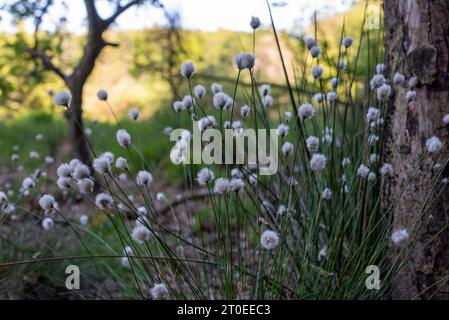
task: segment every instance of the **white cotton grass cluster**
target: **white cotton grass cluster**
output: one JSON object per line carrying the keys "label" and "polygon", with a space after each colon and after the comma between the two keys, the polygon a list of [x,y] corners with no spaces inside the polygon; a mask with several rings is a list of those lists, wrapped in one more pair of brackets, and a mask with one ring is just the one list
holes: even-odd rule
{"label": "white cotton grass cluster", "polygon": [[117,143],[122,147],[128,147],[131,143],[131,137],[129,133],[125,130],[123,129],[119,129],[116,134]]}
{"label": "white cotton grass cluster", "polygon": [[140,224],[135,226],[131,233],[131,238],[136,242],[140,244],[141,244],[150,239],[152,234],[150,230],[144,225],[142,224]]}
{"label": "white cotton grass cluster", "polygon": [[380,87],[384,84],[386,83],[386,81],[385,77],[381,74],[375,74],[372,79],[371,78],[370,85],[371,89],[376,89]]}
{"label": "white cotton grass cluster", "polygon": [[221,178],[219,178],[215,180],[215,184],[213,190],[216,194],[223,195],[227,193],[231,190],[230,186],[230,182],[228,179],[220,177]]}
{"label": "white cotton grass cluster", "polygon": [[306,144],[307,148],[311,153],[315,153],[318,152],[319,148],[319,141],[320,141],[318,137],[314,136],[309,136],[306,140]]}
{"label": "white cotton grass cluster", "polygon": [[312,76],[315,80],[319,79],[323,75],[324,69],[320,66],[313,66],[311,70],[311,74]]}
{"label": "white cotton grass cluster", "polygon": [[128,171],[129,169],[129,167],[126,158],[122,157],[118,157],[116,160],[115,165],[117,169]]}
{"label": "white cotton grass cluster", "polygon": [[197,181],[199,185],[204,186],[205,186],[214,181],[215,177],[213,171],[208,168],[202,168],[197,174]]}
{"label": "white cotton grass cluster", "polygon": [[320,47],[319,47],[315,45],[316,46],[311,47],[310,50],[309,50],[312,57],[315,58],[319,57],[321,53],[321,51]]}
{"label": "white cotton grass cluster", "polygon": [[53,208],[53,206],[55,203],[55,199],[52,195],[48,194],[44,194],[39,200],[39,204],[42,209],[46,211],[47,211]]}
{"label": "white cotton grass cluster", "polygon": [[390,97],[392,93],[392,89],[391,86],[385,83],[383,84],[377,88],[377,98],[381,101],[386,101]]}
{"label": "white cotton grass cluster", "polygon": [[202,118],[198,120],[198,127],[200,131],[204,131],[208,129],[213,128],[216,126],[216,120],[214,116],[210,115],[207,116]]}
{"label": "white cotton grass cluster", "polygon": [[101,156],[93,160],[93,167],[98,173],[103,174],[111,173],[112,169],[111,166],[111,162],[109,158],[102,156]]}
{"label": "white cotton grass cluster", "polygon": [[240,112],[240,113],[243,118],[245,118],[250,114],[250,110],[251,110],[249,106],[245,105],[241,107]]}
{"label": "white cotton grass cluster", "polygon": [[283,138],[284,137],[288,134],[289,130],[289,128],[286,124],[280,123],[276,131],[276,133],[279,137]]}
{"label": "white cotton grass cluster", "polygon": [[199,99],[203,98],[206,94],[206,89],[203,85],[199,84],[195,86],[194,89],[195,94]]}
{"label": "white cotton grass cluster", "polygon": [[50,218],[49,217],[45,217],[42,221],[42,226],[44,230],[48,231],[52,229],[54,225],[54,221]]}
{"label": "white cotton grass cluster", "polygon": [[269,108],[269,107],[274,104],[273,103],[274,101],[272,96],[269,95],[263,96],[262,101],[262,103],[265,108]]}
{"label": "white cotton grass cluster", "polygon": [[114,201],[111,195],[108,194],[103,192],[98,194],[97,195],[95,199],[95,204],[100,210],[105,211],[112,209],[114,202]]}
{"label": "white cotton grass cluster", "polygon": [[263,248],[267,250],[272,250],[276,248],[279,244],[279,235],[275,232],[271,230],[265,230],[262,234],[260,238],[260,243]]}
{"label": "white cotton grass cluster", "polygon": [[405,76],[402,74],[398,72],[397,71],[394,75],[393,80],[394,85],[396,85],[403,84],[405,81]]}
{"label": "white cotton grass cluster", "polygon": [[317,42],[315,38],[310,37],[306,37],[305,40],[305,42],[307,49],[311,50],[310,49],[314,46],[316,46]]}
{"label": "white cotton grass cluster", "polygon": [[381,175],[385,176],[390,175],[393,173],[393,166],[389,163],[384,163],[381,168],[380,171]]}
{"label": "white cotton grass cluster", "polygon": [[223,89],[221,84],[217,83],[212,83],[211,88],[211,90],[213,94],[217,94],[217,93],[222,91]]}
{"label": "white cotton grass cluster", "polygon": [[359,176],[363,178],[367,178],[370,172],[370,171],[369,167],[363,164],[362,164],[358,167],[357,172],[357,176]]}
{"label": "white cotton grass cluster", "polygon": [[271,94],[271,86],[268,84],[262,84],[260,87],[260,92],[262,96],[267,96]]}
{"label": "white cotton grass cluster", "polygon": [[293,153],[294,147],[294,145],[288,141],[283,144],[281,149],[282,153],[286,156],[288,156]]}
{"label": "white cotton grass cluster", "polygon": [[400,245],[403,243],[408,240],[409,236],[407,229],[403,228],[399,228],[399,229],[394,230],[391,235],[391,239],[394,244],[396,245]]}

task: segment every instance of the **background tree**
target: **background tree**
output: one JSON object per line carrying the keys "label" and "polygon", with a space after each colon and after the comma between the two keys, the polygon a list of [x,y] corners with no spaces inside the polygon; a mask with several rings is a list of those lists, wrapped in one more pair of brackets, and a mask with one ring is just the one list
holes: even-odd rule
{"label": "background tree", "polygon": [[[403,73],[406,77],[417,76],[419,83],[415,89],[417,98],[408,104],[404,96],[409,89],[404,86],[396,86],[395,95],[387,109],[387,138],[384,155],[385,161],[393,164],[395,175],[388,182],[384,200],[384,207],[388,208],[394,201],[398,201],[394,211],[393,222],[394,227],[406,227],[410,230],[415,226],[417,238],[408,262],[399,274],[393,287],[393,298],[414,298],[419,292],[421,298],[449,298],[448,270],[449,262],[449,196],[447,192],[442,193],[437,203],[433,203],[428,199],[429,191],[434,195],[441,193],[443,187],[440,182],[434,189],[431,185],[432,168],[435,163],[444,159],[436,157],[425,157],[423,163],[418,167],[416,175],[401,196],[401,190],[406,185],[409,174],[422,159],[422,154],[425,150],[425,141],[434,135],[440,138],[445,145],[443,153],[447,154],[449,142],[447,126],[443,124],[442,118],[449,110],[449,2],[445,0],[424,1],[420,0],[384,0],[386,58],[390,79],[397,72]],[[447,176],[449,172],[447,165],[443,171],[443,176]]]}
{"label": "background tree", "polygon": [[[157,0],[131,0],[126,2],[118,0],[109,0],[110,5],[114,7],[114,11],[110,16],[105,18],[101,17],[97,10],[95,0],[83,0],[86,11],[87,30],[85,43],[81,57],[71,71],[67,71],[61,66],[54,62],[55,52],[55,48],[47,41],[41,41],[39,29],[40,30],[44,17],[48,14],[49,10],[54,3],[54,0],[18,0],[4,6],[4,8],[13,14],[17,19],[32,19],[34,27],[34,42],[32,46],[25,49],[30,55],[40,69],[54,73],[61,79],[70,90],[72,94],[71,111],[69,115],[70,138],[77,157],[86,163],[90,163],[90,154],[83,133],[82,109],[83,101],[83,91],[85,83],[95,67],[95,62],[104,48],[108,46],[118,46],[118,44],[107,41],[104,37],[105,33],[116,20],[121,15],[134,6],[150,3],[156,7],[163,8],[163,5]],[[61,21],[66,20],[62,16]]]}

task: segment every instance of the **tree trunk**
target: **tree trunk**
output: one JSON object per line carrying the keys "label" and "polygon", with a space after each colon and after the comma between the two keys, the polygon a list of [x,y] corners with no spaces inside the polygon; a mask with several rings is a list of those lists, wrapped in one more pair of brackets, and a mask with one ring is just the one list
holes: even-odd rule
{"label": "tree trunk", "polygon": [[82,102],[83,86],[78,84],[72,84],[70,88],[72,95],[72,100],[70,108],[72,112],[69,113],[69,127],[71,144],[73,148],[76,157],[84,163],[90,165],[92,160],[84,131],[82,112]]}
{"label": "tree trunk", "polygon": [[[395,85],[395,95],[387,106],[386,125],[386,139],[384,155],[384,161],[393,164],[394,174],[386,182],[383,201],[384,208],[389,208],[395,201],[399,201],[393,211],[393,229],[404,227],[412,231],[416,221],[414,232],[410,234],[409,246],[416,241],[404,266],[396,277],[392,287],[392,297],[398,299],[409,299],[418,295],[422,299],[449,299],[449,285],[447,277],[449,273],[449,228],[445,228],[449,222],[449,194],[444,190],[434,206],[422,213],[422,209],[431,190],[432,168],[435,163],[444,163],[448,154],[448,127],[443,124],[442,117],[449,112],[449,0],[384,0],[386,64],[390,80],[397,71],[403,74],[408,78],[414,75],[418,77],[419,83],[415,90],[417,95],[415,100],[407,103],[405,95],[409,88],[405,85]],[[415,177],[401,196],[401,190],[424,154],[426,139],[436,135],[444,144],[443,151],[437,156],[426,156],[423,163],[418,169]],[[431,195],[436,196],[445,185],[439,182]],[[442,176],[448,177],[449,169],[445,167]],[[394,250],[396,255],[391,258],[396,260],[398,250]]]}

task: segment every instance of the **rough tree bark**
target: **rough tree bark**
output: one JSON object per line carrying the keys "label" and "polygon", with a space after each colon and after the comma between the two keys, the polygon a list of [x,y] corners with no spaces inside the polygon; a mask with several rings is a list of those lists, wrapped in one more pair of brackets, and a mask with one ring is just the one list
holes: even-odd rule
{"label": "rough tree bark", "polygon": [[[392,288],[392,297],[398,299],[409,299],[418,295],[422,299],[434,299],[449,298],[449,285],[447,277],[449,273],[449,228],[443,229],[449,224],[449,195],[445,190],[434,207],[419,216],[429,192],[433,164],[447,160],[449,142],[448,127],[443,125],[442,117],[449,112],[449,0],[384,0],[386,62],[390,80],[396,72],[403,73],[408,78],[414,75],[418,77],[419,83],[415,90],[417,94],[415,102],[406,103],[405,94],[409,89],[402,85],[395,86],[395,95],[387,107],[386,127],[386,140],[384,156],[385,162],[391,162],[394,168],[394,175],[387,181],[383,202],[384,208],[388,208],[395,200],[400,199],[393,211],[393,228],[405,227],[410,230],[415,222],[417,227],[416,242],[406,263],[395,279]],[[400,193],[412,171],[416,166],[425,149],[425,141],[432,136],[438,136],[446,146],[438,156],[427,156],[418,170],[416,176],[401,197]],[[445,168],[442,176],[448,176],[449,170]],[[440,191],[443,185],[439,184],[434,194]]]}

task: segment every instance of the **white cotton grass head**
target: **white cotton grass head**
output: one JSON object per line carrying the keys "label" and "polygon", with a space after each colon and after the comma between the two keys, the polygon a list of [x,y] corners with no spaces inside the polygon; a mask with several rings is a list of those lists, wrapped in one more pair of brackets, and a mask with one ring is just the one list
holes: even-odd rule
{"label": "white cotton grass head", "polygon": [[265,230],[262,234],[260,239],[260,243],[263,248],[267,250],[272,250],[276,248],[279,244],[279,238],[278,233],[275,232],[270,230]]}
{"label": "white cotton grass head", "polygon": [[249,106],[245,105],[241,107],[240,112],[241,116],[244,118],[248,116],[250,112],[250,110],[251,110]]}
{"label": "white cotton grass head", "polygon": [[241,70],[247,69],[251,69],[254,67],[255,61],[255,57],[253,54],[247,53],[239,53],[235,58],[235,63],[238,69]]}
{"label": "white cotton grass head", "polygon": [[393,166],[389,163],[384,163],[381,168],[380,171],[381,175],[385,176],[388,175],[392,174],[393,172]]}
{"label": "white cotton grass head", "polygon": [[137,120],[139,117],[140,113],[139,109],[135,108],[131,108],[128,112],[128,115],[131,120],[137,121]]}
{"label": "white cotton grass head", "polygon": [[281,123],[280,125],[279,123],[278,129],[277,127],[276,134],[280,137],[284,137],[288,134],[289,130],[289,127],[285,124]]}
{"label": "white cotton grass head", "polygon": [[386,81],[385,77],[381,74],[375,74],[371,80],[370,82],[370,86],[373,90],[378,88],[384,84],[386,83]]}
{"label": "white cotton grass head", "polygon": [[409,88],[411,89],[415,88],[418,84],[419,82],[418,77],[414,76],[410,78],[409,77],[408,84],[407,82]]}
{"label": "white cotton grass head", "polygon": [[319,104],[323,102],[325,98],[325,95],[322,93],[317,93],[313,96],[313,100],[314,100]]}
{"label": "white cotton grass head", "polygon": [[100,210],[105,211],[106,211],[112,208],[114,202],[112,197],[109,194],[105,193],[98,193],[95,199],[95,204]]}
{"label": "white cotton grass head", "polygon": [[152,299],[157,300],[163,300],[168,298],[169,292],[167,286],[164,284],[155,284],[150,290],[150,292]]}
{"label": "white cotton grass head", "polygon": [[193,97],[189,95],[187,95],[183,97],[182,102],[182,107],[181,109],[185,110],[189,110],[193,109],[194,105],[195,105],[195,101]]}
{"label": "white cotton grass head", "polygon": [[313,66],[311,70],[311,74],[315,80],[319,79],[322,75],[324,71],[324,69],[322,67],[318,66]]}
{"label": "white cotton grass head", "polygon": [[309,136],[306,140],[306,144],[307,148],[311,153],[315,153],[318,152],[319,148],[319,138],[315,136]]}
{"label": "white cotton grass head", "polygon": [[223,195],[230,191],[230,182],[228,179],[220,177],[221,178],[219,178],[215,180],[215,184],[213,190],[214,192],[218,194]]}
{"label": "white cotton grass head", "polygon": [[54,224],[54,222],[51,218],[47,217],[42,220],[42,226],[44,230],[48,231],[53,228]]}
{"label": "white cotton grass head", "polygon": [[366,119],[368,123],[373,122],[371,121],[376,121],[380,116],[380,110],[376,108],[370,107],[369,107],[366,115]]}
{"label": "white cotton grass head", "polygon": [[405,97],[407,102],[411,102],[411,101],[415,100],[416,96],[417,95],[415,91],[411,90],[409,90],[406,94],[406,96]]}
{"label": "white cotton grass head", "polygon": [[347,157],[343,159],[341,163],[342,167],[346,167],[350,165],[351,163],[351,162],[350,158]]}
{"label": "white cotton grass head", "polygon": [[142,224],[138,224],[140,225],[136,225],[132,231],[131,236],[134,241],[140,244],[141,244],[150,239],[151,235],[151,231],[144,225]]}
{"label": "white cotton grass head", "polygon": [[321,197],[323,200],[327,200],[327,201],[331,200],[332,196],[332,192],[329,188],[325,188],[322,192]]}
{"label": "white cotton grass head", "polygon": [[405,79],[405,76],[402,74],[398,72],[397,71],[394,75],[393,79],[393,83],[396,85],[398,85],[404,83]]}
{"label": "white cotton grass head", "polygon": [[129,168],[127,161],[124,157],[118,157],[116,160],[115,164],[116,168],[123,170],[128,170]]}
{"label": "white cotton grass head", "polygon": [[122,147],[128,147],[131,143],[131,137],[129,133],[125,130],[123,129],[119,129],[116,134],[117,143]]}
{"label": "white cotton grass head", "polygon": [[310,169],[313,171],[321,171],[325,169],[327,161],[327,157],[322,154],[313,154],[312,158],[310,160]]}
{"label": "white cotton grass head", "polygon": [[153,180],[153,177],[150,172],[144,170],[140,170],[137,175],[136,178],[136,183],[140,186],[144,186],[149,187]]}
{"label": "white cotton grass head", "polygon": [[273,103],[273,97],[271,95],[267,95],[262,97],[262,103],[265,108],[269,108]]}
{"label": "white cotton grass head", "polygon": [[55,198],[52,195],[48,194],[44,194],[39,200],[39,204],[42,209],[46,211],[52,209],[55,202]]}
{"label": "white cotton grass head", "polygon": [[39,135],[38,133],[35,137],[36,141],[41,141],[43,139],[43,135],[39,133]]}
{"label": "white cotton grass head", "polygon": [[94,181],[90,178],[84,178],[77,181],[77,186],[79,190],[82,194],[88,194],[93,192],[94,185]]}
{"label": "white cotton grass head", "polygon": [[113,153],[108,151],[103,153],[102,153],[100,157],[103,158],[107,159],[110,162],[111,166],[114,161],[115,157]]}
{"label": "white cotton grass head", "polygon": [[206,92],[206,88],[203,85],[199,84],[194,87],[194,91],[196,96],[201,99],[201,98],[205,96]]}
{"label": "white cotton grass head", "polygon": [[439,138],[435,136],[433,136],[426,141],[426,147],[428,152],[431,153],[439,153],[443,147],[443,144]]}
{"label": "white cotton grass head", "polygon": [[376,173],[371,171],[368,175],[367,178],[368,181],[372,181],[376,180],[377,176]]}
{"label": "white cotton grass head", "polygon": [[161,192],[160,192],[156,194],[156,200],[160,202],[166,202],[167,200],[165,194]]}
{"label": "white cotton grass head", "polygon": [[304,104],[299,107],[297,112],[300,119],[305,120],[312,118],[315,114],[315,110],[313,106],[310,104]]}
{"label": "white cotton grass head", "polygon": [[103,157],[101,156],[93,160],[93,166],[94,170],[101,174],[111,173],[111,162],[107,157]]}
{"label": "white cotton grass head", "polygon": [[223,109],[226,105],[227,96],[226,94],[222,92],[219,92],[215,94],[213,98],[213,104],[215,108],[219,109]]}
{"label": "white cotton grass head", "polygon": [[361,164],[357,170],[357,176],[359,176],[363,178],[366,178],[370,172],[370,171],[369,167],[363,164]]}
{"label": "white cotton grass head", "polygon": [[34,151],[30,151],[29,155],[31,159],[39,159],[40,157],[38,152]]}
{"label": "white cotton grass head", "polygon": [[202,118],[198,120],[198,127],[200,131],[204,131],[207,129],[208,129],[212,128],[216,126],[216,121],[214,116],[210,115],[207,116]]}
{"label": "white cotton grass head", "polygon": [[229,182],[229,189],[235,192],[240,192],[240,191],[244,190],[245,185],[244,181],[240,178],[232,178]]}
{"label": "white cotton grass head", "polygon": [[396,245],[400,245],[407,240],[408,240],[409,236],[407,229],[403,228],[399,228],[399,229],[394,230],[391,235],[391,239],[394,244]]}
{"label": "white cotton grass head", "polygon": [[345,37],[342,41],[342,45],[347,48],[351,47],[353,43],[353,37],[349,36]]}
{"label": "white cotton grass head", "polygon": [[251,28],[255,30],[256,29],[260,27],[261,23],[259,18],[255,16],[252,16],[250,22],[250,24]]}
{"label": "white cotton grass head", "polygon": [[89,216],[84,214],[82,214],[79,219],[79,223],[84,226],[88,224],[89,220]]}
{"label": "white cotton grass head", "polygon": [[222,91],[222,85],[218,83],[213,83],[211,86],[211,90],[213,94],[217,94],[217,93]]}
{"label": "white cotton grass head", "polygon": [[347,64],[346,63],[344,60],[340,60],[337,65],[338,70],[342,71],[342,70],[346,69]]}
{"label": "white cotton grass head", "polygon": [[386,101],[390,96],[392,92],[391,86],[387,84],[383,83],[378,89],[377,87],[377,98],[381,101]]}
{"label": "white cotton grass head", "polygon": [[181,112],[183,109],[183,105],[181,101],[175,101],[172,106],[173,110],[176,112]]}
{"label": "white cotton grass head", "polygon": [[337,99],[337,93],[332,91],[330,92],[328,92],[326,96],[328,102],[330,103],[334,103]]}
{"label": "white cotton grass head", "polygon": [[292,112],[288,111],[287,111],[285,112],[284,113],[284,120],[286,123],[290,122],[290,121],[292,117]]}
{"label": "white cotton grass head", "polygon": [[89,167],[86,165],[82,163],[80,163],[73,169],[72,174],[73,178],[77,179],[78,180],[89,177],[91,173]]}
{"label": "white cotton grass head", "polygon": [[379,140],[380,139],[378,135],[372,134],[368,137],[368,144],[371,146],[375,145]]}
{"label": "white cotton grass head", "polygon": [[67,177],[59,177],[56,182],[57,185],[59,189],[64,190],[69,189],[70,187],[70,179]]}
{"label": "white cotton grass head", "polygon": [[379,155],[374,153],[370,154],[369,160],[370,164],[376,164],[379,160]]}
{"label": "white cotton grass head", "polygon": [[195,66],[193,62],[184,62],[181,67],[181,75],[188,79],[189,79],[195,74],[196,70]]}
{"label": "white cotton grass head", "polygon": [[22,187],[24,190],[28,190],[35,187],[36,183],[35,182],[32,178],[28,177],[26,177],[22,182]]}
{"label": "white cotton grass head", "polygon": [[376,73],[381,74],[383,74],[386,70],[386,66],[384,64],[380,63],[381,64],[377,64],[376,67]]}
{"label": "white cotton grass head", "polygon": [[213,171],[208,168],[202,168],[197,174],[197,181],[199,185],[204,186],[213,181],[214,181],[215,177]]}
{"label": "white cotton grass head", "polygon": [[307,49],[311,50],[309,49],[313,47],[314,46],[316,46],[317,42],[315,38],[310,37],[306,37],[305,40],[305,42]]}
{"label": "white cotton grass head", "polygon": [[54,163],[54,158],[50,156],[46,156],[44,160],[46,164],[50,164]]}
{"label": "white cotton grass head", "polygon": [[330,80],[330,81],[332,88],[335,89],[337,88],[340,82],[338,78],[334,77]]}
{"label": "white cotton grass head", "polygon": [[102,89],[100,89],[97,93],[97,98],[102,101],[106,101],[108,98],[108,94],[106,90]]}
{"label": "white cotton grass head", "polygon": [[294,148],[293,144],[289,142],[285,142],[282,146],[281,151],[282,149],[282,153],[286,156],[288,156],[293,153]]}
{"label": "white cotton grass head", "polygon": [[316,58],[320,56],[321,52],[321,51],[320,47],[316,46],[314,46],[310,48],[310,53],[313,58]]}
{"label": "white cotton grass head", "polygon": [[54,96],[53,100],[55,104],[56,105],[58,106],[69,107],[72,97],[70,93],[64,90],[63,90],[54,95]]}
{"label": "white cotton grass head", "polygon": [[271,94],[271,86],[268,84],[262,84],[260,87],[260,92],[262,96],[266,96]]}

